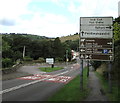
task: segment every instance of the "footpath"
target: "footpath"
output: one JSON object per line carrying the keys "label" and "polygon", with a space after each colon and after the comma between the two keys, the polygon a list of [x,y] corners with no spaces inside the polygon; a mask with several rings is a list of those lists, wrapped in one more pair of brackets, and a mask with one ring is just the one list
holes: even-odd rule
{"label": "footpath", "polygon": [[108,99],[102,91],[101,93],[102,89],[101,91],[101,85],[98,78],[93,71],[90,71],[89,75],[89,79],[88,86],[91,90],[90,94],[88,96],[84,101],[108,101]]}

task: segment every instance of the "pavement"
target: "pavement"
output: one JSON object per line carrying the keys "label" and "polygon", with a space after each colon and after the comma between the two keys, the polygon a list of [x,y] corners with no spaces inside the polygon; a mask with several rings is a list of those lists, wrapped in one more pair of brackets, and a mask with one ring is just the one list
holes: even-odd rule
{"label": "pavement", "polygon": [[84,101],[108,101],[108,99],[102,91],[101,93],[101,86],[100,82],[98,78],[95,74],[93,70],[89,72],[89,79],[88,86],[91,90],[89,95],[88,96]]}

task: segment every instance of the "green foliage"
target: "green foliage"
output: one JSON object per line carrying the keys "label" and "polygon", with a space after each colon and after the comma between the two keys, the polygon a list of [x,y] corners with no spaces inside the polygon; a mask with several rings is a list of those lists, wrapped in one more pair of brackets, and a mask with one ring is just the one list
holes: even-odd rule
{"label": "green foliage", "polygon": [[112,72],[114,79],[118,80],[118,77],[120,73],[120,67],[119,69],[120,65],[120,40],[115,42],[114,51],[115,49],[114,56],[114,61],[112,67]]}
{"label": "green foliage", "polygon": [[96,71],[97,68],[101,65],[101,61],[94,61],[90,63],[92,64],[91,65],[94,67],[95,71]]}
{"label": "green foliage", "polygon": [[64,54],[64,49],[60,40],[58,36],[54,41],[54,47],[53,51],[54,49],[54,54],[55,58],[58,57],[59,57],[63,58]]}
{"label": "green foliage", "polygon": [[86,98],[89,92],[89,88],[88,90],[87,85],[88,82],[86,74],[87,74],[87,67],[85,70],[84,68],[83,77],[84,75],[83,79],[84,83],[83,81],[84,85],[83,83],[84,87],[84,91],[81,91],[80,88],[80,76],[79,75],[72,80],[62,88],[55,94],[48,99],[48,101],[81,101],[85,99],[85,96]]}
{"label": "green foliage", "polygon": [[22,59],[25,61],[32,61],[34,59],[32,58],[27,56]]}
{"label": "green foliage", "polygon": [[2,40],[2,50],[4,51],[8,51],[10,49],[10,45],[8,44],[9,43],[4,40]]}
{"label": "green foliage", "polygon": [[35,63],[41,63],[45,62],[45,59],[40,57],[39,56],[38,60],[34,60]]}
{"label": "green foliage", "polygon": [[0,35],[0,51],[2,51],[2,35]]}
{"label": "green foliage", "polygon": [[120,16],[114,19],[116,20],[113,22],[118,22],[120,25]]}
{"label": "green foliage", "polygon": [[120,17],[119,17],[115,19],[114,23],[113,27],[114,25],[114,40],[115,38],[114,48],[115,52],[114,50],[114,61],[112,67],[113,67],[112,70],[112,74],[114,75],[112,75],[115,80],[119,80],[118,77],[120,73],[120,67],[119,69],[120,65],[119,67],[120,63]]}
{"label": "green foliage", "polygon": [[2,58],[2,68],[4,68],[11,67],[13,64],[12,60],[9,58]]}
{"label": "green foliage", "polygon": [[71,50],[73,50],[78,51],[79,43],[79,39],[78,39],[74,41],[70,40],[65,41],[66,45],[70,46],[68,47],[71,48]]}
{"label": "green foliage", "polygon": [[55,62],[59,62],[63,61],[63,58],[57,57],[59,58],[55,58]]}
{"label": "green foliage", "polygon": [[39,61],[37,62],[42,62],[42,60],[37,60],[40,58],[38,57],[44,58],[53,57],[51,58],[56,58],[56,60],[61,61],[65,60],[66,50],[68,50],[68,55],[69,61],[71,58],[71,49],[75,49],[75,51],[78,45],[78,41],[72,41],[61,43],[60,39],[58,37],[53,40],[49,39],[45,37],[38,36],[25,34],[18,34],[12,33],[10,34],[2,34],[2,42],[3,40],[2,49],[3,47],[2,52],[2,57],[5,58],[9,58],[13,61],[11,62],[17,62],[15,61],[19,59],[23,59],[23,58],[22,53],[23,55],[23,49],[25,45],[25,56],[32,57],[30,58],[24,58],[24,60],[30,61],[28,60],[32,58],[34,58],[32,59],[37,61],[35,62]]}
{"label": "green foliage", "polygon": [[39,58],[38,60],[41,62],[45,62],[45,59],[40,57]]}
{"label": "green foliage", "polygon": [[75,41],[78,39],[79,39],[79,34],[76,33],[76,34],[68,36],[64,36],[60,38],[60,39],[62,43],[68,40]]}
{"label": "green foliage", "polygon": [[115,41],[120,40],[120,24],[117,23],[119,22],[115,22],[114,25],[114,37]]}
{"label": "green foliage", "polygon": [[109,87],[108,80],[107,80],[101,75],[97,72],[95,72],[96,74],[99,78],[102,85],[102,88],[105,92],[109,99],[109,101],[120,101],[119,94],[120,96],[120,89],[118,83],[117,83],[114,81],[112,81],[112,93],[109,93]]}
{"label": "green foliage", "polygon": [[47,67],[40,67],[39,69],[46,72],[51,72],[63,69],[63,67],[53,67],[55,68]]}

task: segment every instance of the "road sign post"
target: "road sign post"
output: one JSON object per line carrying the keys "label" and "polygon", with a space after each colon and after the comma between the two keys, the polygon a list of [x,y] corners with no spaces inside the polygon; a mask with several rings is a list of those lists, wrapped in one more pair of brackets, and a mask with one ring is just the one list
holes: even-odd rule
{"label": "road sign post", "polygon": [[83,60],[80,60],[80,88],[82,92],[83,90]]}
{"label": "road sign post", "polygon": [[113,18],[111,17],[81,17],[80,20],[80,59],[92,60],[105,61],[113,61],[114,58],[113,57],[113,28],[112,26],[113,22]]}
{"label": "road sign post", "polygon": [[[103,61],[110,61],[109,68],[109,89],[110,87],[109,91],[111,92],[112,91],[111,82],[111,73],[110,75],[111,69],[111,61],[115,60],[114,59],[114,45],[113,40],[114,42],[113,37],[113,26],[112,28],[113,22],[113,17],[80,17],[80,59],[82,60],[86,60]],[[87,76],[89,75],[88,73]]]}
{"label": "road sign post", "polygon": [[109,84],[109,93],[112,93],[112,85],[111,81],[112,83],[111,79],[111,75],[112,63],[110,61],[109,63],[108,66],[109,64],[108,69],[108,76],[109,82],[108,80]]}
{"label": "road sign post", "polygon": [[87,77],[89,77],[89,59],[87,62]]}
{"label": "road sign post", "polygon": [[46,63],[51,64],[51,68],[54,68],[54,58],[46,58]]}

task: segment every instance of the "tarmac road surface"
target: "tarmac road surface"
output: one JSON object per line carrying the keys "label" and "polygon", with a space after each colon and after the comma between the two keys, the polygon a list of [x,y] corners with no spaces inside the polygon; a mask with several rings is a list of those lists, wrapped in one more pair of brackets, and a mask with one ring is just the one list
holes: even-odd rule
{"label": "tarmac road surface", "polygon": [[62,70],[57,71],[49,73],[34,72],[33,75],[29,76],[21,77],[9,80],[3,81],[3,89],[4,90],[0,91],[0,95],[2,95],[2,100],[5,101],[47,101],[47,99],[55,93],[67,83],[71,80],[77,75],[80,73],[79,67],[80,68],[79,64],[75,63],[77,64],[73,64],[69,65]]}

